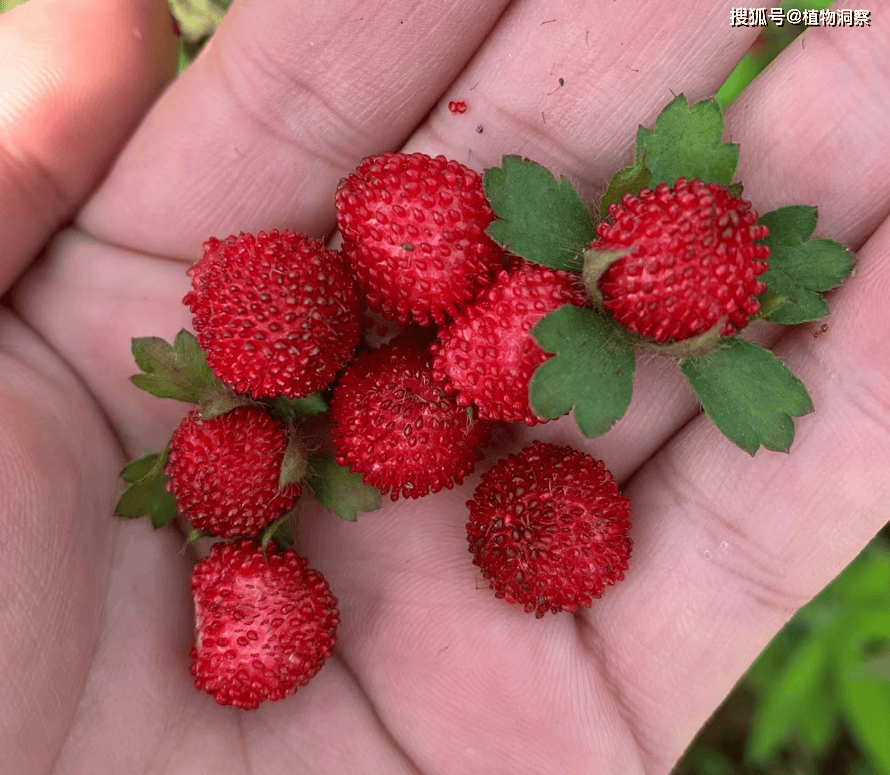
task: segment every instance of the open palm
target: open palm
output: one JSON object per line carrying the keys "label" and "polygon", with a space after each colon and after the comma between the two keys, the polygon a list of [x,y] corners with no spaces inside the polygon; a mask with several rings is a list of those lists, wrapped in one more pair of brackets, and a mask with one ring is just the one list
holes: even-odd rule
{"label": "open palm", "polygon": [[[861,250],[857,274],[833,299],[829,332],[815,339],[812,328],[758,332],[808,384],[817,412],[799,420],[791,454],[745,455],[702,418],[674,363],[655,359],[639,364],[634,401],[626,417],[602,438],[587,442],[567,418],[536,428],[504,431],[482,468],[535,437],[570,444],[604,460],[632,501],[634,552],[627,578],[588,610],[536,619],[494,597],[471,562],[465,539],[466,501],[477,481],[418,501],[400,501],[345,524],[304,496],[294,527],[298,550],[327,577],[341,605],[338,651],[317,677],[294,697],[249,713],[219,706],[192,688],[187,663],[193,625],[188,583],[193,556],[176,532],[112,518],[123,460],[161,448],[186,408],[143,395],[129,384],[131,336],[172,336],[188,323],[185,271],[208,236],[275,228],[330,235],[335,185],[367,154],[396,149],[440,153],[482,170],[507,153],[525,155],[572,179],[591,201],[614,171],[628,162],[635,130],[681,90],[692,100],[712,95],[758,31],[730,26],[730,3],[698,0],[684,4],[516,0],[236,1],[208,50],[146,113],[173,73],[173,38],[163,2],[32,0],[0,22],[0,141],[0,288],[8,292],[0,317],[0,746],[10,773],[508,773],[665,773],[773,633],[844,566],[887,520],[890,485],[889,227],[890,115],[887,26],[814,30],[803,36],[727,114],[732,140],[743,144],[739,177],[759,212],[792,202],[819,206],[821,232]],[[468,112],[453,116],[446,103],[465,99]]]}

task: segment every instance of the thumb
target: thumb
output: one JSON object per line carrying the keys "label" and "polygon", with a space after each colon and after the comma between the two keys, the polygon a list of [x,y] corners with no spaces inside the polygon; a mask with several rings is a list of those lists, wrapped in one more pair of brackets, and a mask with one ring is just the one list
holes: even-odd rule
{"label": "thumb", "polygon": [[1,296],[58,226],[68,220],[99,180],[153,101],[176,72],[176,38],[165,0],[87,0],[75,4],[62,0],[31,0],[0,16],[0,136],[0,292]]}

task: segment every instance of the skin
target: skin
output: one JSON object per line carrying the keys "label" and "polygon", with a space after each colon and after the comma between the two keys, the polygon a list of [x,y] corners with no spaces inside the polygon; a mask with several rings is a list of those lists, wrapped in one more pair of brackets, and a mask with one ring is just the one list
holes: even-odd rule
{"label": "skin", "polygon": [[[819,205],[819,234],[841,240],[860,252],[857,273],[831,300],[829,330],[814,339],[815,326],[757,332],[806,383],[818,410],[798,422],[792,453],[745,455],[703,419],[672,361],[641,360],[630,412],[608,434],[590,442],[579,437],[570,418],[499,435],[489,463],[536,437],[570,444],[605,460],[632,501],[634,553],[628,577],[589,610],[538,619],[495,599],[469,560],[462,523],[478,473],[461,487],[418,501],[399,501],[348,525],[303,498],[294,526],[298,549],[327,577],[340,602],[343,623],[336,655],[297,696],[250,713],[219,707],[192,688],[187,663],[193,625],[188,586],[194,556],[176,532],[112,518],[125,459],[162,448],[186,407],[149,397],[129,385],[131,336],[171,336],[188,324],[185,271],[208,236],[279,227],[325,237],[334,231],[334,186],[367,154],[400,148],[446,154],[480,170],[507,153],[521,153],[572,179],[590,200],[630,157],[636,125],[650,123],[675,92],[696,100],[713,94],[758,31],[730,26],[730,3],[696,0],[677,13],[664,2],[587,3],[576,0],[323,1],[247,0],[234,5],[209,49],[175,84],[175,42],[165,7],[154,0],[31,0],[0,21],[0,143],[0,428],[0,746],[8,772],[41,773],[401,773],[666,773],[773,633],[843,568],[888,520],[890,428],[888,334],[890,121],[890,45],[877,11],[870,28],[813,29],[797,41],[728,111],[728,134],[743,148],[738,177],[760,213],[789,202]],[[446,104],[464,98],[468,113],[454,116]]]}

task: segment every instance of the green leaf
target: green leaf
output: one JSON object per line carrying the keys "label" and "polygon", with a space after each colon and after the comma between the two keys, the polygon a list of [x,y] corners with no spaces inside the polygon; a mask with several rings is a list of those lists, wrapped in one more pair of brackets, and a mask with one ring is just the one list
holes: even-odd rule
{"label": "green leaf", "polygon": [[594,221],[588,209],[571,183],[564,178],[557,181],[552,173],[538,163],[516,156],[503,156],[501,167],[486,170],[484,177],[485,193],[497,218],[488,228],[488,234],[512,253],[529,261],[565,271],[577,271],[581,264],[581,255],[596,235]]}
{"label": "green leaf", "polygon": [[158,469],[162,469],[166,462],[168,451],[166,447],[161,453],[152,453],[136,459],[127,464],[120,475],[127,483],[135,483],[154,475]]}
{"label": "green leaf", "polygon": [[137,518],[148,515],[154,528],[165,526],[177,516],[177,506],[174,496],[165,490],[164,486],[167,478],[163,471],[167,456],[167,449],[162,452],[144,456],[133,461],[125,467],[121,474],[122,478],[130,484],[123,493],[115,509],[115,515],[125,518]]}
{"label": "green leaf", "polygon": [[805,699],[804,706],[797,718],[796,726],[802,740],[809,750],[820,756],[824,754],[834,741],[838,725],[838,714],[834,696],[830,693],[828,685],[824,683],[815,683]]}
{"label": "green leaf", "polygon": [[680,359],[680,367],[706,413],[725,436],[752,456],[761,445],[773,451],[788,451],[794,437],[793,419],[813,411],[811,399],[803,383],[771,352],[746,340],[734,337],[724,339],[716,349],[704,355]]}
{"label": "green leaf", "polygon": [[842,715],[861,749],[878,772],[890,773],[890,693],[886,682],[862,669],[862,645],[868,639],[890,637],[890,605],[882,611],[861,612],[845,617],[844,626],[839,628],[839,633],[846,635],[846,642],[836,650],[836,679]]}
{"label": "green leaf", "polygon": [[182,329],[175,337],[172,345],[157,336],[132,339],[132,350],[135,361],[143,373],[134,375],[131,379],[136,386],[157,397],[174,399],[190,403],[200,403],[225,390],[208,366],[203,352],[192,334]]}
{"label": "green leaf", "polygon": [[855,259],[854,254],[838,242],[825,239],[808,239],[816,227],[817,213],[815,208],[804,206],[788,206],[764,214],[757,223],[769,227],[770,233],[762,242],[770,247],[769,270],[758,278],[767,284],[767,293],[772,293],[782,298],[783,302],[764,314],[765,318],[775,323],[794,324],[820,319],[828,314],[828,306],[820,294],[839,286],[854,269]]}
{"label": "green leaf", "polygon": [[634,195],[650,184],[652,175],[644,160],[617,172],[611,180],[599,204],[599,214],[601,219],[605,219],[608,215],[608,205],[619,203],[624,193]]}
{"label": "green leaf", "polygon": [[364,483],[360,474],[351,473],[347,468],[338,465],[332,457],[324,456],[311,459],[306,482],[320,503],[344,520],[356,521],[358,511],[373,511],[381,506],[381,493],[373,487]]}
{"label": "green leaf", "polygon": [[307,417],[327,412],[330,408],[321,393],[317,392],[300,399],[291,399],[284,397],[279,397],[273,400],[271,406],[274,413],[286,422],[298,422]]}
{"label": "green leaf", "polygon": [[659,115],[652,131],[641,126],[637,132],[635,161],[638,165],[644,161],[651,173],[650,187],[663,183],[671,185],[680,177],[693,178],[728,186],[732,181],[738,162],[739,148],[737,144],[721,142],[724,126],[722,111],[715,100],[703,100],[690,106],[685,96],[681,94],[666,106]]}
{"label": "green leaf", "polygon": [[808,712],[808,703],[812,695],[822,692],[827,672],[827,655],[823,641],[816,637],[809,637],[797,649],[766,690],[761,692],[760,701],[753,719],[747,743],[746,759],[755,764],[763,765],[773,757],[799,725],[798,720]]}
{"label": "green leaf", "polygon": [[603,434],[625,413],[631,399],[635,364],[633,347],[629,340],[597,311],[565,304],[540,320],[530,331],[543,351],[556,354],[537,369],[530,383],[529,396],[532,409],[540,418],[554,419],[574,408],[574,419],[584,435],[589,438]]}

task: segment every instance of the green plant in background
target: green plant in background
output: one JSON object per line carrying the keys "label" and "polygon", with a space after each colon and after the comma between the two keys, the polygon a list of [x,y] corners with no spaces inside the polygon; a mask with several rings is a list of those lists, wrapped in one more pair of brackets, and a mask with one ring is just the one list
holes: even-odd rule
{"label": "green plant in background", "polygon": [[774,638],[687,753],[675,771],[676,775],[698,775],[824,773],[865,775],[890,773],[890,541],[882,535],[875,539],[838,578],[804,608]]}

